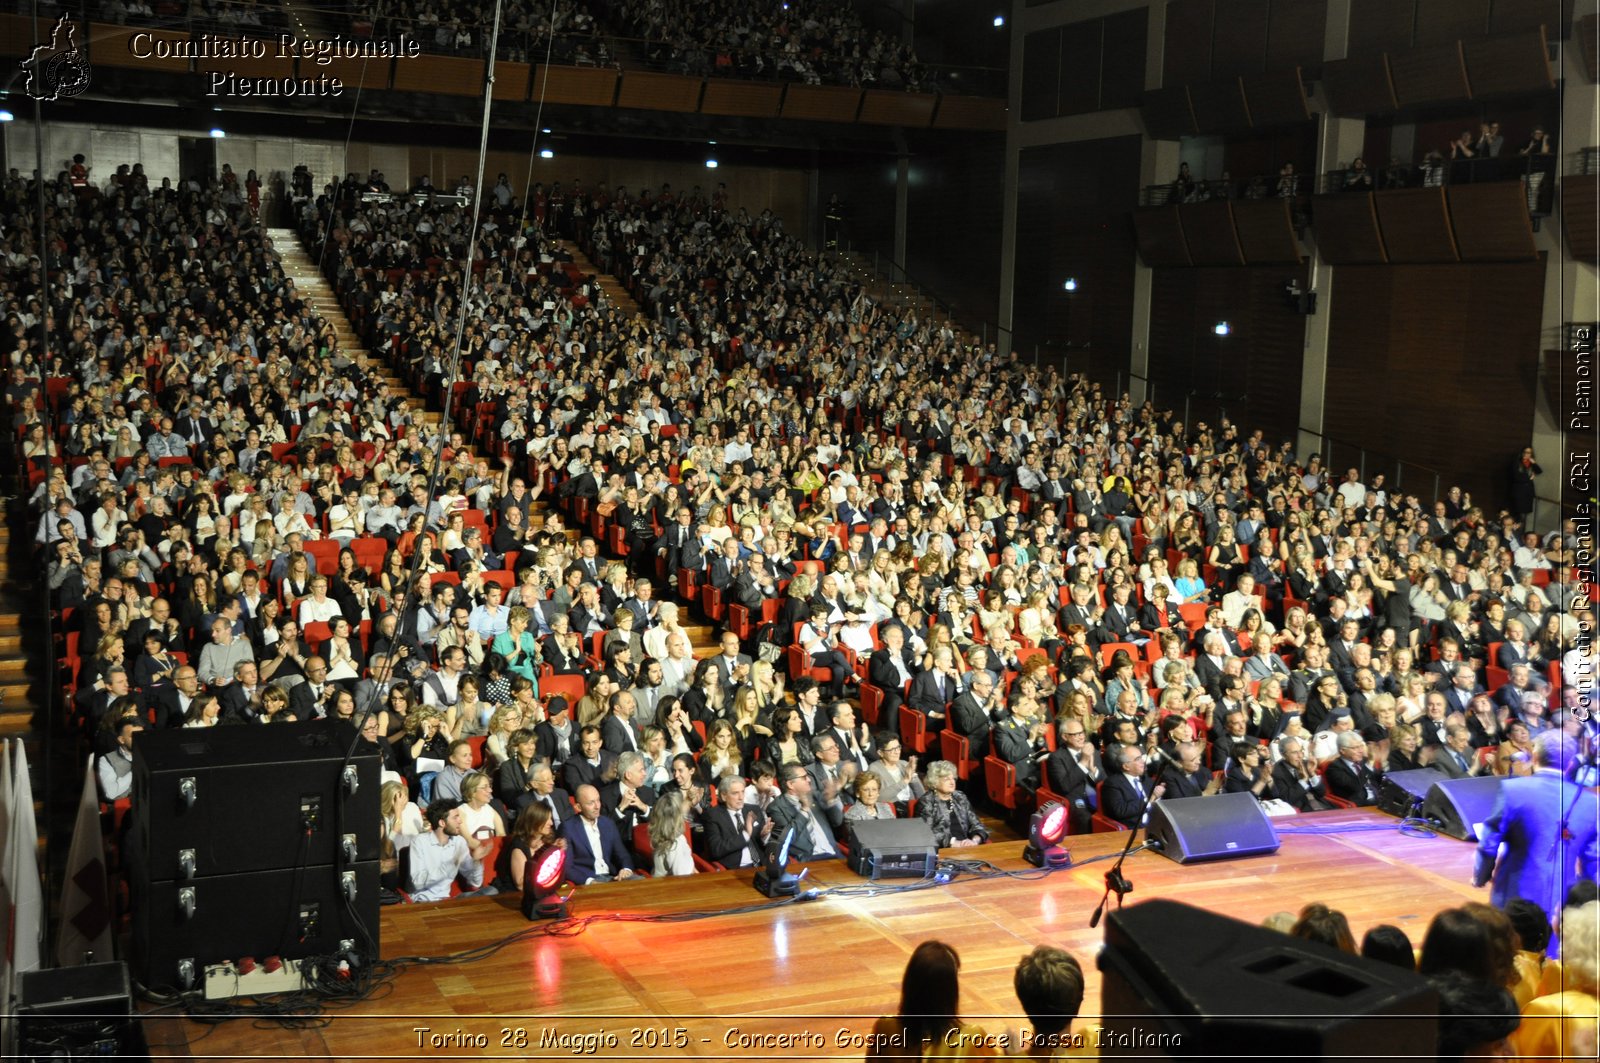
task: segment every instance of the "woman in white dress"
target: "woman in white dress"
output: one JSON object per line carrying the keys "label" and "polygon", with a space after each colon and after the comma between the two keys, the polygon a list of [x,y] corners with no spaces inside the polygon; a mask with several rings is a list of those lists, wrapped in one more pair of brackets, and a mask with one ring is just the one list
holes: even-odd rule
{"label": "woman in white dress", "polygon": [[492,785],[488,774],[474,771],[470,773],[463,779],[461,788],[465,803],[462,807],[463,834],[470,837],[497,837],[506,835],[505,823],[499,813],[490,803],[492,795]]}

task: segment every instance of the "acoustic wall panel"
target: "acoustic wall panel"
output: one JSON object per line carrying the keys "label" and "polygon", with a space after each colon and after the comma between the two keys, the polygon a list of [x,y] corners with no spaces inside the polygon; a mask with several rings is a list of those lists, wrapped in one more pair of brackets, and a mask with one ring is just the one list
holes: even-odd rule
{"label": "acoustic wall panel", "polygon": [[1348,192],[1315,197],[1313,208],[1315,219],[1314,230],[1319,251],[1325,260],[1334,265],[1357,264],[1379,264],[1387,262],[1388,258],[1374,200],[1374,192]]}
{"label": "acoustic wall panel", "polygon": [[1375,193],[1375,203],[1390,263],[1434,263],[1458,261],[1459,256],[1442,187],[1395,190]]}
{"label": "acoustic wall panel", "polygon": [[1379,54],[1329,62],[1323,65],[1323,83],[1331,111],[1337,115],[1362,116],[1395,111],[1398,107],[1387,55]]}
{"label": "acoustic wall panel", "polygon": [[1519,181],[1498,181],[1452,185],[1447,190],[1447,200],[1457,247],[1462,261],[1507,261],[1530,260],[1537,257],[1525,190]]}
{"label": "acoustic wall panel", "polygon": [[1195,266],[1224,266],[1243,265],[1245,260],[1234,225],[1231,203],[1225,200],[1215,200],[1204,203],[1179,206],[1179,216],[1191,260]]}
{"label": "acoustic wall panel", "polygon": [[1422,104],[1470,99],[1472,95],[1460,41],[1453,41],[1448,44],[1389,54],[1388,58],[1396,100],[1402,108]]}
{"label": "acoustic wall panel", "polygon": [[617,71],[610,68],[540,65],[535,68],[530,94],[533,99],[543,98],[547,103],[570,104],[609,107],[615,102],[618,77]]}
{"label": "acoustic wall panel", "polygon": [[616,104],[619,107],[682,113],[692,113],[698,111],[703,79],[674,74],[629,70],[623,73]]}
{"label": "acoustic wall panel", "polygon": [[886,90],[866,90],[859,120],[866,123],[924,128],[930,124],[938,98],[930,93],[911,93]]}
{"label": "acoustic wall panel", "polygon": [[1289,200],[1285,199],[1254,200],[1235,201],[1231,204],[1234,224],[1244,260],[1251,265],[1275,263],[1301,263],[1303,257],[1293,224]]}
{"label": "acoustic wall panel", "polygon": [[727,116],[772,118],[778,116],[783,96],[783,85],[741,81],[714,78],[707,80],[700,107],[702,113]]}
{"label": "acoustic wall panel", "polygon": [[481,99],[485,84],[485,65],[484,60],[456,57],[424,55],[414,59],[406,59],[395,64],[392,87],[397,90],[477,97]]}
{"label": "acoustic wall panel", "polygon": [[1133,213],[1138,250],[1147,265],[1156,267],[1192,265],[1177,205],[1160,207],[1136,209]]}
{"label": "acoustic wall panel", "polygon": [[1245,77],[1243,89],[1253,128],[1262,128],[1307,121],[1311,116],[1299,66]]}
{"label": "acoustic wall panel", "polygon": [[1542,28],[1511,35],[1464,41],[1465,60],[1474,99],[1554,89],[1555,82],[1548,56],[1547,43]]}

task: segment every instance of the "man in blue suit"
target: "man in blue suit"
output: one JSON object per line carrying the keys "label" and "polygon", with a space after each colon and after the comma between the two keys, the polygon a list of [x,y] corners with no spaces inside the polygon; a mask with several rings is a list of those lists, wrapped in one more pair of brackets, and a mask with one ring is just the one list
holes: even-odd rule
{"label": "man in blue suit", "polygon": [[1570,777],[1576,754],[1576,742],[1563,732],[1553,731],[1540,736],[1535,743],[1536,772],[1531,776],[1507,779],[1501,787],[1493,813],[1483,825],[1473,882],[1481,887],[1492,878],[1491,904],[1500,908],[1517,898],[1530,900],[1548,912],[1559,912],[1569,888],[1580,878],[1595,879],[1597,871],[1597,836],[1600,832],[1600,797],[1578,786]]}
{"label": "man in blue suit", "polygon": [[602,804],[598,789],[590,784],[579,786],[576,797],[580,814],[567,820],[562,826],[561,833],[567,841],[569,857],[566,867],[566,878],[576,885],[634,878],[631,860],[614,822],[601,816]]}

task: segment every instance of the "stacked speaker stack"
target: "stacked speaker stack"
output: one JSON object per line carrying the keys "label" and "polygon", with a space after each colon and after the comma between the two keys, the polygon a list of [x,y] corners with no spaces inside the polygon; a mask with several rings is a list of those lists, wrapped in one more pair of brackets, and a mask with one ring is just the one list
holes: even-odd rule
{"label": "stacked speaker stack", "polygon": [[133,968],[135,979],[149,988],[196,989],[208,965],[248,958],[327,956],[350,949],[364,956],[377,946],[379,906],[380,762],[375,752],[344,761],[355,735],[350,726],[313,722],[141,732],[134,740],[133,823],[128,845],[133,907]]}

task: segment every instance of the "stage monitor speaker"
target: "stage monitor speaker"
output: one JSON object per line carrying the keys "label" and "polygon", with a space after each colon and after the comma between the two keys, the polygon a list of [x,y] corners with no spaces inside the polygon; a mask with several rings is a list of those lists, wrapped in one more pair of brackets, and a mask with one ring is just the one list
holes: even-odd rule
{"label": "stage monitor speaker", "polygon": [[874,879],[893,877],[932,877],[937,867],[937,849],[930,825],[920,818],[887,820],[863,820],[853,823],[853,836],[850,842],[849,867],[858,874]]}
{"label": "stage monitor speaker", "polygon": [[1424,804],[1427,794],[1435,783],[1448,780],[1448,776],[1442,771],[1432,768],[1421,768],[1386,774],[1380,787],[1376,807],[1379,812],[1404,818],[1417,814],[1418,808]]}
{"label": "stage monitor speaker", "polygon": [[92,1058],[144,1058],[132,1019],[132,997],[127,963],[105,962],[20,973],[17,994],[18,1059]]}
{"label": "stage monitor speaker", "polygon": [[248,957],[293,959],[337,953],[346,941],[365,954],[367,941],[379,940],[379,862],[366,860],[340,872],[334,865],[317,865],[235,875],[215,876],[190,882],[152,882],[132,895],[134,975],[147,988],[188,988],[196,984],[206,965]]}
{"label": "stage monitor speaker", "polygon": [[1420,975],[1174,901],[1152,900],[1113,912],[1107,921],[1105,945],[1097,962],[1103,974],[1101,1056],[1259,1058],[1434,1058],[1437,1038],[1437,994]]}
{"label": "stage monitor speaker", "polygon": [[1181,864],[1209,860],[1276,852],[1281,844],[1272,823],[1250,792],[1156,801],[1149,812],[1147,840],[1160,843],[1160,853]]}
{"label": "stage monitor speaker", "polygon": [[1429,790],[1423,806],[1423,818],[1439,832],[1458,839],[1476,841],[1478,836],[1477,828],[1492,813],[1503,779],[1495,776],[1482,776],[1474,778],[1445,779],[1435,783]]}
{"label": "stage monitor speaker", "polygon": [[206,729],[146,730],[135,736],[133,799],[137,875],[160,881],[335,863],[342,860],[336,804],[344,802],[343,830],[355,840],[354,860],[378,859],[380,764],[376,752],[353,759],[355,794],[349,796],[340,769],[354,732],[347,726],[314,721],[261,726],[222,726]]}

